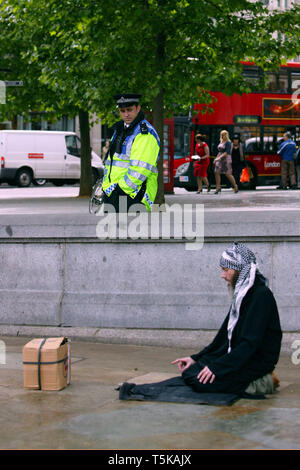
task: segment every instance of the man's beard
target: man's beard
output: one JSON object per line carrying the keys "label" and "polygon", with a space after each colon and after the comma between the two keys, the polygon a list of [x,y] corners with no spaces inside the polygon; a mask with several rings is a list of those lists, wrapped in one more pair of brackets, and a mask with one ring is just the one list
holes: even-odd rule
{"label": "man's beard", "polygon": [[228,293],[230,301],[232,301],[234,293],[235,286],[234,286],[230,283],[229,285],[229,282],[227,286],[228,290]]}
{"label": "man's beard", "polygon": [[230,300],[231,301],[232,301],[234,294],[235,288],[237,281],[237,280],[239,276],[239,272],[236,272],[236,273],[232,281],[232,283],[228,283],[227,288],[228,288],[228,292]]}

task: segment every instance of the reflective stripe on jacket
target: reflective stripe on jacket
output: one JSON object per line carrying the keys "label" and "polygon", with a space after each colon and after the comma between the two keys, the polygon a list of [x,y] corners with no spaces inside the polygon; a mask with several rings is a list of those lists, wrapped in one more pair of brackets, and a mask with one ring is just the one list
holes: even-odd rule
{"label": "reflective stripe on jacket", "polygon": [[[157,164],[159,157],[159,151],[160,143],[158,135],[155,129],[147,120],[143,119],[135,127],[132,134],[126,137],[122,145],[122,153],[114,153],[112,163],[110,155],[106,161],[102,188],[109,197],[117,185],[131,198],[135,198],[141,188],[144,181],[146,181],[146,189],[142,201],[149,211],[155,199],[158,185],[157,180],[158,175]],[[148,133],[141,133],[141,123],[146,124]],[[116,131],[112,138],[113,141],[116,136]]]}

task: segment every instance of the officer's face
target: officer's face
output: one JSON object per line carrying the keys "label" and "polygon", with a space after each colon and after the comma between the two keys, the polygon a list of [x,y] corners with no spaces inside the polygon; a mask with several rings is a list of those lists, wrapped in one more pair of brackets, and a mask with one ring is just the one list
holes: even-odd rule
{"label": "officer's face", "polygon": [[136,106],[137,105],[133,105],[125,108],[121,108],[119,109],[121,118],[124,122],[124,123],[129,124],[134,121],[134,120],[137,116],[141,108],[141,106],[140,105]]}

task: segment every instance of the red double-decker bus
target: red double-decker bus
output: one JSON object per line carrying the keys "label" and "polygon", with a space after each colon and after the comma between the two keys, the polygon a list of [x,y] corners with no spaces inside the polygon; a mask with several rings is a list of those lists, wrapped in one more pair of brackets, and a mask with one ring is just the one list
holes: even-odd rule
{"label": "red double-decker bus", "polygon": [[[300,63],[291,62],[281,66],[277,72],[267,72],[267,85],[265,90],[239,95],[226,96],[221,92],[210,92],[214,100],[212,106],[214,112],[202,114],[203,105],[195,104],[193,110],[197,112],[193,118],[179,117],[174,117],[174,186],[183,187],[189,190],[197,190],[196,179],[193,175],[193,165],[191,157],[195,152],[195,135],[199,133],[204,134],[210,149],[211,161],[208,174],[210,180],[213,185],[214,181],[212,160],[216,157],[221,130],[226,129],[229,133],[231,140],[235,134],[239,135],[248,167],[250,168],[250,181],[246,183],[240,183],[240,187],[246,189],[255,189],[257,185],[275,185],[280,183],[281,165],[281,158],[277,153],[278,145],[282,140],[284,132],[289,131],[298,148],[300,143]],[[259,67],[246,62],[243,66],[243,76],[251,83],[258,84],[263,72]]]}

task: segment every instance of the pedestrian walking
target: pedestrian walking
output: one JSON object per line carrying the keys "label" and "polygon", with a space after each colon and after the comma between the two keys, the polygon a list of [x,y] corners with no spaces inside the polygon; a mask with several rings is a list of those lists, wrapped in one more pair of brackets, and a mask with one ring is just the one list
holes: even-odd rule
{"label": "pedestrian walking", "polygon": [[202,192],[202,180],[207,187],[207,192],[209,192],[211,188],[208,179],[207,171],[210,161],[210,157],[209,148],[205,140],[205,136],[200,134],[196,134],[196,144],[195,148],[196,156],[200,158],[194,161],[194,175],[197,179],[198,188],[197,193],[198,194]]}
{"label": "pedestrian walking", "polygon": [[288,176],[289,178],[289,185],[290,189],[297,189],[296,183],[295,168],[295,159],[296,145],[291,138],[291,132],[285,132],[283,136],[283,140],[280,145],[277,153],[281,156],[281,185],[276,188],[279,189],[288,189]]}
{"label": "pedestrian walking", "polygon": [[214,161],[215,169],[214,168],[216,183],[216,189],[215,194],[221,193],[221,174],[225,174],[227,178],[230,182],[236,194],[238,192],[238,188],[235,179],[232,174],[231,144],[229,137],[228,131],[222,130],[220,134],[220,142],[218,146],[218,154]]}
{"label": "pedestrian walking", "polygon": [[122,211],[120,204],[122,195],[126,202],[126,211],[134,204],[141,203],[149,212],[156,198],[158,185],[157,181],[158,175],[157,165],[160,154],[160,143],[158,135],[153,126],[146,120],[140,104],[141,94],[125,93],[123,94],[118,94],[114,96],[120,114],[121,120],[116,123],[113,128],[114,132],[111,140],[109,152],[105,164],[105,169],[102,187],[104,193],[104,204],[113,206],[116,212]]}
{"label": "pedestrian walking", "polygon": [[233,141],[231,145],[231,153],[230,151],[232,162],[232,170],[233,176],[237,184],[238,184],[244,160],[244,156],[242,144],[240,140],[240,139],[239,135],[235,134],[233,138]]}

